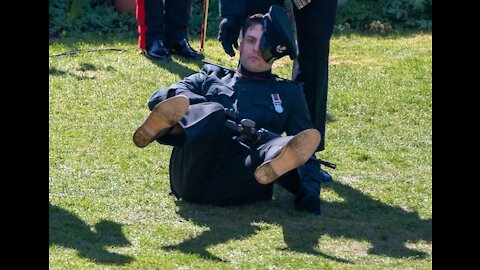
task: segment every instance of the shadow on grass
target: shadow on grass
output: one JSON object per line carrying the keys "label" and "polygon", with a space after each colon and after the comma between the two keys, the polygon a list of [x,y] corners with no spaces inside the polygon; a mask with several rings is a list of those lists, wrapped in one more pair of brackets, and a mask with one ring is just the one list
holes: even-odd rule
{"label": "shadow on grass", "polygon": [[80,76],[74,73],[69,71],[65,71],[58,69],[54,67],[50,67],[49,70],[49,75],[62,77],[71,76],[78,80],[82,80],[93,79],[86,76]]}
{"label": "shadow on grass", "polygon": [[[173,60],[165,61],[149,59],[152,63],[159,67],[166,69],[169,73],[178,75],[183,78],[191,75],[202,70],[203,64],[201,60],[193,60],[176,57]],[[80,76],[72,72],[68,71],[64,71],[54,67],[49,67],[49,75],[62,77],[71,76],[79,80],[90,79],[94,79],[87,76]],[[95,65],[88,63],[80,63],[77,71],[82,72],[91,71],[95,71],[99,70]],[[192,63],[197,66],[197,70],[194,70],[188,67],[187,65]],[[105,70],[110,71],[116,71],[113,67],[110,66]],[[139,52],[138,57],[144,57]]]}
{"label": "shadow on grass", "polygon": [[[90,63],[79,63],[77,68],[74,70],[69,70],[67,71],[59,69],[55,67],[49,67],[49,75],[63,77],[71,76],[77,80],[92,80],[96,78],[96,73],[94,72],[114,72],[115,68],[111,66],[107,66],[106,68],[98,68],[98,66],[96,66]],[[77,74],[82,74],[80,75]]]}
{"label": "shadow on grass", "polygon": [[327,112],[326,117],[326,123],[331,123],[336,122],[336,120],[334,116],[330,113]]}
{"label": "shadow on grass", "polygon": [[[162,60],[155,60],[148,58],[151,62],[157,66],[165,69],[172,74],[176,74],[183,78],[199,72],[203,66],[202,60],[196,60],[188,59],[177,56],[173,56],[171,60],[166,61]],[[194,70],[188,67],[187,64],[194,64],[197,66],[197,70]],[[146,56],[141,56],[144,57]]]}
{"label": "shadow on grass", "polygon": [[77,250],[79,256],[86,258],[101,264],[125,265],[133,260],[131,257],[115,253],[111,253],[106,250],[106,246],[117,246],[121,247],[130,245],[130,243],[126,238],[121,231],[121,224],[109,221],[101,221],[95,225],[95,232],[92,232],[90,227],[75,215],[59,207],[49,203],[49,245],[56,245]]}
{"label": "shadow on grass", "polygon": [[245,206],[224,208],[198,205],[188,203],[181,201],[177,202],[179,215],[199,226],[205,226],[210,228],[198,236],[178,244],[164,247],[168,251],[176,250],[188,254],[195,254],[203,258],[221,262],[226,261],[210,253],[206,248],[235,240],[245,239],[255,235],[257,231],[263,229],[255,225],[256,222],[264,222],[277,225],[282,227],[284,241],[287,247],[282,250],[321,256],[338,262],[351,264],[351,261],[321,252],[322,246],[321,239],[323,235],[335,238],[344,238],[368,242],[371,247],[367,253],[397,258],[411,258],[420,259],[424,258],[429,254],[419,250],[409,249],[405,244],[420,241],[432,242],[432,219],[422,220],[417,213],[411,212],[379,202],[346,185],[335,182],[329,184],[327,188],[332,189],[345,201],[341,202],[323,202],[321,217],[296,211],[293,207],[293,196],[277,187],[274,200]]}

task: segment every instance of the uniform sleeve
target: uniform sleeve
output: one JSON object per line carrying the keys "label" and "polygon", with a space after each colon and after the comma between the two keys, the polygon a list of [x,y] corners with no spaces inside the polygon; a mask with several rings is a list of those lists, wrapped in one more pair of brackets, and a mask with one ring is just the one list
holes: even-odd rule
{"label": "uniform sleeve", "polygon": [[197,73],[185,78],[181,81],[166,88],[161,88],[157,90],[152,94],[147,103],[150,110],[152,110],[155,105],[171,96],[182,94],[188,97],[190,101],[190,104],[194,104],[204,102],[205,98],[201,94],[202,90],[202,86],[206,78],[206,74],[203,72]]}
{"label": "uniform sleeve", "polygon": [[292,108],[289,115],[286,126],[286,130],[287,135],[295,135],[300,132],[307,129],[313,128],[313,125],[311,121],[310,116],[305,98],[302,87],[300,85],[296,85],[295,89],[291,91],[293,91],[291,105]]}
{"label": "uniform sleeve", "polygon": [[237,15],[242,16],[242,17],[246,15],[246,0],[219,0],[219,7],[220,15],[221,17],[225,17],[229,15]]}

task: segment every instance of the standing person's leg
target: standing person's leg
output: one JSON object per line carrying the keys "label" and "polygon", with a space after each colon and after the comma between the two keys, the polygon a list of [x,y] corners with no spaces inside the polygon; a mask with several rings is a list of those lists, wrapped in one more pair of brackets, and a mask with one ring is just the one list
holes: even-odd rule
{"label": "standing person's leg", "polygon": [[312,0],[312,2],[301,10],[295,9],[295,13],[299,51],[299,55],[297,61],[295,62],[292,76],[293,80],[304,82],[304,91],[314,127],[319,130],[322,136],[322,141],[317,151],[323,151],[325,147],[325,132],[328,86],[328,74],[329,44],[333,29],[335,18],[337,4],[337,0]]}
{"label": "standing person's leg", "polygon": [[163,0],[136,0],[136,17],[138,24],[138,45],[141,50],[146,53],[147,56],[156,59],[164,59],[168,57],[168,53],[164,46],[163,42],[165,39],[164,14],[164,5]]}
{"label": "standing person's leg", "polygon": [[191,0],[165,0],[165,16],[166,46],[171,47],[182,39],[187,38],[189,21],[190,17],[190,12]]}
{"label": "standing person's leg", "polygon": [[188,42],[188,28],[190,20],[191,10],[191,0],[165,0],[165,42],[166,47],[170,49],[170,53],[175,54],[194,59],[202,59],[204,55],[192,49]]}

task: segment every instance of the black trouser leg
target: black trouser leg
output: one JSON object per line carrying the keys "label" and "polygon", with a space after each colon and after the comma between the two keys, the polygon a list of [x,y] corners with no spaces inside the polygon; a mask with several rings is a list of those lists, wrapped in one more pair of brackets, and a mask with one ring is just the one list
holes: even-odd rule
{"label": "black trouser leg", "polygon": [[299,49],[299,53],[292,76],[293,80],[304,82],[304,90],[308,107],[314,127],[320,131],[322,138],[318,151],[324,150],[325,146],[325,131],[328,86],[328,70],[329,42],[332,34],[336,11],[337,4],[337,0],[312,0],[312,3],[300,10],[295,9],[295,14]]}
{"label": "black trouser leg", "polygon": [[136,18],[139,25],[138,27],[139,39],[139,47],[142,49],[148,49],[154,40],[165,40],[164,19],[164,5],[163,0],[136,0],[137,8]]}
{"label": "black trouser leg", "polygon": [[165,0],[165,42],[167,47],[172,47],[179,41],[184,38],[187,38],[188,32],[188,28],[190,17],[191,0]]}

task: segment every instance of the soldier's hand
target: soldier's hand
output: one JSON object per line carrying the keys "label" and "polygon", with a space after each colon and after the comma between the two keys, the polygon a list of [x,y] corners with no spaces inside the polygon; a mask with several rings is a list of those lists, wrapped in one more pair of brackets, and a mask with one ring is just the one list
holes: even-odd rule
{"label": "soldier's hand", "polygon": [[238,39],[242,25],[241,21],[241,17],[236,15],[231,15],[222,19],[222,20],[219,26],[218,40],[220,41],[223,47],[225,52],[232,57],[236,55],[234,51],[233,48],[234,46],[238,51]]}

